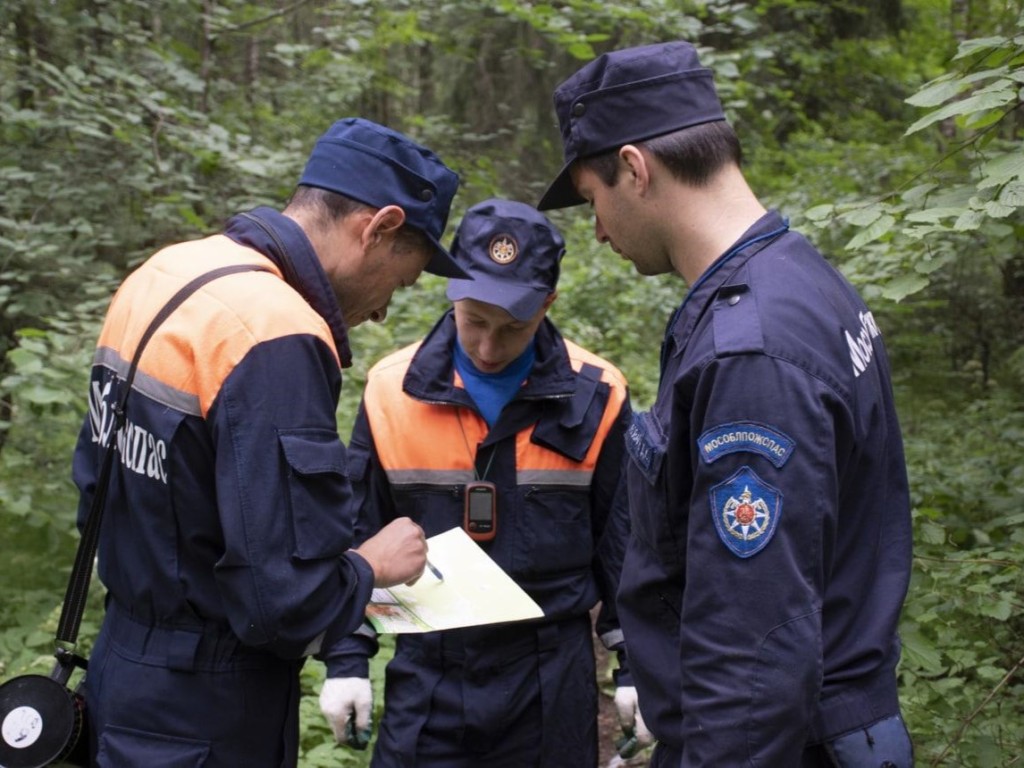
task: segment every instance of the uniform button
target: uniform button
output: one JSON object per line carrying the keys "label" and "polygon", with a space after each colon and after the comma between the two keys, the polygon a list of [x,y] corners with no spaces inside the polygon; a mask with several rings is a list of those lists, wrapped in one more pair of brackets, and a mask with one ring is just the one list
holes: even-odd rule
{"label": "uniform button", "polygon": [[727,301],[730,306],[736,305],[740,300],[740,295],[736,294],[730,296]]}
{"label": "uniform button", "polygon": [[585,113],[586,109],[586,105],[582,102],[578,102],[573,105],[572,112],[573,116],[577,117],[581,117]]}
{"label": "uniform button", "polygon": [[424,188],[419,195],[421,201],[425,202],[429,202],[433,197],[433,192],[428,188]]}

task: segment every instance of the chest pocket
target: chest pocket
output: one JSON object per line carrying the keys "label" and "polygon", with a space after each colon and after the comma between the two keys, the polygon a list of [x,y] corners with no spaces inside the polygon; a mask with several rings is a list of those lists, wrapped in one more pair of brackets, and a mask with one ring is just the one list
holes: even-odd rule
{"label": "chest pocket", "polygon": [[578,462],[585,458],[595,438],[607,404],[610,392],[609,385],[601,381],[601,369],[585,363],[580,370],[575,394],[561,407],[542,417],[538,422],[533,432],[532,441]]}
{"label": "chest pocket", "polygon": [[309,430],[283,431],[278,438],[288,466],[288,491],[291,504],[290,512],[295,544],[294,557],[304,560],[326,559],[340,556],[352,544],[352,522],[345,512],[351,492],[346,469],[346,451],[336,434],[323,430]]}

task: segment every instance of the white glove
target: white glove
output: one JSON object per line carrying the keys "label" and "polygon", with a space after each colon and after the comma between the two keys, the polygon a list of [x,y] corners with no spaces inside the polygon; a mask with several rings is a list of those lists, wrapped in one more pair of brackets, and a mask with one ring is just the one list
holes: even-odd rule
{"label": "white glove", "polygon": [[372,731],[372,712],[373,698],[370,680],[366,678],[350,677],[346,678],[328,678],[324,681],[319,698],[320,708],[331,728],[337,744],[346,744],[357,749],[365,749],[369,742]]}
{"label": "white glove", "polygon": [[615,690],[613,701],[625,738],[616,741],[616,747],[622,757],[627,758],[634,756],[637,752],[653,743],[653,738],[646,726],[639,708],[637,689],[633,686],[618,686]]}

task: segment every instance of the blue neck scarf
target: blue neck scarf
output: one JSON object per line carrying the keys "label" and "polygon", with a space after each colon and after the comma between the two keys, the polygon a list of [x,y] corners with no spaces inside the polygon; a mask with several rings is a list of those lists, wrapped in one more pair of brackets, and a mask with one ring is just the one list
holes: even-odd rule
{"label": "blue neck scarf", "polygon": [[492,374],[481,372],[476,368],[457,338],[454,347],[454,366],[462,378],[467,392],[473,400],[489,427],[493,426],[503,409],[513,398],[534,365],[535,357],[534,341],[530,343],[521,355],[499,372]]}

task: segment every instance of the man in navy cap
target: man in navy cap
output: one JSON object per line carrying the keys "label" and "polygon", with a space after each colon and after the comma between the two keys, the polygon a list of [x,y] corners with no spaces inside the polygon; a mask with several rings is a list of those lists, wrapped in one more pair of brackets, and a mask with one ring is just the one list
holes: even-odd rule
{"label": "man in navy cap", "polygon": [[617,602],[645,720],[658,742],[652,766],[821,766],[906,768],[912,764],[910,740],[900,715],[895,669],[901,652],[897,628],[911,569],[911,522],[904,456],[884,345],[872,314],[845,279],[776,212],[764,209],[740,173],[740,143],[725,117],[708,70],[686,42],[670,42],[602,54],[557,87],[554,96],[566,164],[539,204],[542,209],[591,204],[597,236],[645,275],[677,273],[690,288],[669,323],[661,348],[661,384],[651,411],[636,415],[627,435],[631,533]]}
{"label": "man in navy cap", "polygon": [[[619,652],[616,699],[638,741],[649,738],[636,705],[614,603],[628,526],[624,492],[619,483],[630,411],[626,382],[614,366],[563,338],[546,315],[554,300],[565,243],[556,228],[530,205],[492,198],[469,209],[456,234],[450,253],[472,279],[450,279],[446,295],[455,303],[422,341],[388,356],[371,368],[352,438],[349,468],[361,507],[356,533],[357,541],[402,515],[411,515],[431,536],[460,526],[542,607],[545,617],[536,621],[398,636],[395,654],[387,667],[383,714],[372,763],[377,768],[404,765],[462,768],[595,767],[597,760],[597,688],[590,609],[602,600],[595,630],[606,648]],[[372,699],[367,660],[378,650],[374,630],[368,625],[325,655],[329,674],[321,694],[321,706],[339,741],[364,748],[370,736]]]}
{"label": "man in navy cap", "polygon": [[[335,423],[343,369],[352,363],[346,331],[366,319],[382,320],[394,289],[412,284],[424,269],[446,276],[466,277],[439,243],[459,178],[430,151],[386,127],[355,118],[338,121],[316,142],[296,190],[283,213],[264,207],[231,218],[224,233],[167,247],[154,255],[125,280],[113,300],[102,330],[92,371],[89,408],[74,457],[74,478],[81,490],[80,525],[97,490],[99,463],[107,445],[117,442],[99,544],[98,573],[108,592],[104,620],[90,660],[86,685],[94,763],[101,766],[293,766],[297,763],[299,672],[305,657],[356,629],[373,588],[417,579],[424,568],[426,548],[422,527],[405,516],[354,548],[346,454]],[[141,357],[122,429],[113,426],[116,400],[143,331],[170,297],[196,277],[220,267],[250,269],[205,283],[160,325]]]}

